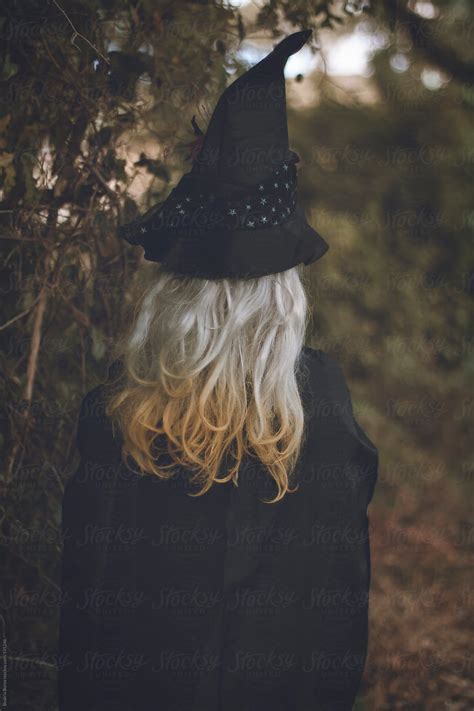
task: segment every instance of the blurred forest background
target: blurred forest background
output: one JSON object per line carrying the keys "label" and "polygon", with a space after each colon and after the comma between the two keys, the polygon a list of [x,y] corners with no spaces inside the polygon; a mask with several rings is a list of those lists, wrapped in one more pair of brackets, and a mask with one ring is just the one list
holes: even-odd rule
{"label": "blurred forest background", "polygon": [[327,239],[331,251],[306,272],[314,312],[307,344],[330,351],[343,367],[351,388],[356,416],[380,451],[379,483],[370,511],[373,568],[369,660],[355,710],[422,709],[474,709],[472,634],[472,521],[474,352],[472,342],[474,275],[472,184],[474,149],[472,141],[473,82],[473,5],[469,0],[313,2],[303,0],[220,3],[209,0],[5,0],[1,10],[0,145],[2,318],[0,323],[1,357],[2,468],[1,485],[2,620],[8,644],[8,702],[11,708],[37,711],[56,708],[55,671],[60,552],[60,505],[64,484],[76,465],[75,429],[82,394],[105,378],[112,348],[135,293],[142,251],[118,240],[115,227],[164,197],[187,169],[193,113],[203,129],[223,88],[288,32],[312,27],[313,41],[287,82],[291,147],[300,154],[299,189],[309,220]]}

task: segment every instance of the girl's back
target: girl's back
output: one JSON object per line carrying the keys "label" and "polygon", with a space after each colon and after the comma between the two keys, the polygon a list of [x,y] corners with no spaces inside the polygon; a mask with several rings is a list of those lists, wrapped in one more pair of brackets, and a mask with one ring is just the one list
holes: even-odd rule
{"label": "girl's back", "polygon": [[177,711],[231,711],[351,709],[365,665],[370,567],[367,512],[377,477],[378,452],[354,419],[349,394],[342,371],[328,354],[303,346],[296,373],[305,413],[306,435],[289,487],[298,489],[272,504],[262,503],[275,497],[276,484],[256,457],[245,457],[238,471],[238,487],[231,481],[214,484],[204,496],[189,496],[200,491],[183,468],[171,480],[134,472],[120,460],[121,437],[114,433],[104,410],[103,386],[94,389],[83,400],[77,435],[82,460],[65,493],[63,515],[65,542],[63,589],[70,599],[62,613],[61,650],[72,662],[60,672],[62,709],[123,709]]}

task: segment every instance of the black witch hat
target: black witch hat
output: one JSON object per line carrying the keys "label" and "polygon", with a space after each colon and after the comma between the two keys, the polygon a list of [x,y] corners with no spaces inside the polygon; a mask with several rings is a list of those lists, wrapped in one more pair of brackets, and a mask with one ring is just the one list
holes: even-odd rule
{"label": "black witch hat", "polygon": [[297,154],[289,149],[284,69],[289,56],[299,51],[311,35],[311,29],[294,33],[282,40],[267,56],[232,83],[221,95],[212,115],[205,135],[199,130],[193,116],[194,131],[201,134],[199,151],[195,157],[191,171],[184,175],[165,201],[154,206],[139,218],[119,228],[119,235],[130,243],[144,247],[146,260],[160,262],[166,270],[179,274],[211,279],[256,277],[287,270],[301,263],[309,264],[321,257],[328,249],[327,243],[308,223],[297,198]]}

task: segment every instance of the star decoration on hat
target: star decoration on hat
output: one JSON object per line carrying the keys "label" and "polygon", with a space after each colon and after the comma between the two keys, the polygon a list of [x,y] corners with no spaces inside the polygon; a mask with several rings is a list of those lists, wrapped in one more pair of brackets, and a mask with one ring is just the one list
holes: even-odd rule
{"label": "star decoration on hat", "polygon": [[[165,202],[162,209],[148,225],[151,230],[165,226],[169,229],[179,231],[192,223],[199,214],[199,225],[202,230],[219,228],[260,229],[270,224],[274,226],[283,224],[290,218],[296,207],[296,193],[297,173],[295,163],[285,163],[268,175],[266,179],[262,180],[239,199],[221,199],[213,193],[206,194],[202,192],[194,195],[191,190],[188,195],[184,189],[173,191]],[[283,183],[274,179],[281,170],[285,171],[286,179]],[[130,235],[137,231],[135,225],[130,222]],[[143,227],[139,227],[139,231],[144,232]],[[182,206],[186,204],[187,210]]]}
{"label": "star decoration on hat", "polygon": [[[179,230],[184,224],[176,217],[180,214],[187,225],[199,211],[199,224],[202,229],[214,229],[218,226],[223,228],[260,229],[268,224],[279,225],[288,220],[296,207],[296,163],[285,163],[267,176],[240,198],[222,199],[212,193],[207,194],[200,192],[199,195],[187,194],[182,190],[173,192],[165,203],[162,213],[158,218],[160,226],[164,224],[173,229]],[[285,169],[286,179],[283,184],[274,177]],[[172,222],[166,222],[166,215],[173,216]],[[182,209],[185,202],[188,210]]]}

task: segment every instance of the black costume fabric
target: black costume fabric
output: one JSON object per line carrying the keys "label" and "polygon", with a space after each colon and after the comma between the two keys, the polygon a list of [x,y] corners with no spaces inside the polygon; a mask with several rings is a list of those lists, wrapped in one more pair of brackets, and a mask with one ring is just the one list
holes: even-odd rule
{"label": "black costume fabric", "polygon": [[103,385],[93,389],[83,398],[77,433],[80,463],[66,487],[63,505],[64,549],[62,575],[64,602],[61,609],[59,648],[59,711],[330,711],[350,711],[357,694],[367,655],[370,553],[367,509],[377,480],[378,451],[354,418],[350,396],[341,367],[324,351],[303,348],[298,375],[306,413],[307,437],[291,484],[298,483],[299,489],[274,505],[260,502],[275,496],[276,485],[257,460],[248,458],[239,471],[238,484],[215,484],[207,494],[192,499],[188,473],[181,469],[169,482],[131,472],[120,460],[120,440],[103,414]]}
{"label": "black costume fabric", "polygon": [[301,159],[289,147],[284,69],[289,56],[300,50],[310,37],[312,31],[306,30],[288,35],[263,59],[228,86],[219,98],[204,135],[193,118],[193,126],[201,133],[200,146],[190,171],[184,175],[165,201],[155,205],[142,216],[119,228],[119,235],[131,244],[143,246],[145,260],[161,262],[164,268],[174,273],[212,279],[223,278],[252,278],[287,270],[301,263],[309,264],[321,257],[329,248],[326,242],[308,223],[297,196],[297,164]]}

